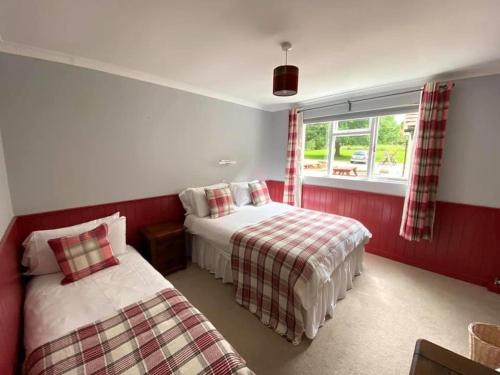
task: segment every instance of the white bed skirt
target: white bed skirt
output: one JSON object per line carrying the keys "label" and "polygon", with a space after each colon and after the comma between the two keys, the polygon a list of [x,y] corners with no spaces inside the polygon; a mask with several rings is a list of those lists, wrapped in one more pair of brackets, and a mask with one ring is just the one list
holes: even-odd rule
{"label": "white bed skirt", "polygon": [[[355,250],[350,253],[342,264],[334,270],[328,282],[324,283],[317,296],[317,301],[308,309],[303,309],[305,328],[305,335],[312,340],[316,335],[319,329],[324,323],[327,316],[333,316],[333,312],[335,308],[337,300],[344,298],[348,289],[352,289],[354,277],[360,275],[362,271],[364,250],[364,245],[360,245]],[[192,262],[197,264],[202,268],[207,270],[213,274],[216,278],[220,278],[225,283],[232,283],[231,255],[219,249],[210,242],[200,236],[194,235],[190,235],[191,252]]]}

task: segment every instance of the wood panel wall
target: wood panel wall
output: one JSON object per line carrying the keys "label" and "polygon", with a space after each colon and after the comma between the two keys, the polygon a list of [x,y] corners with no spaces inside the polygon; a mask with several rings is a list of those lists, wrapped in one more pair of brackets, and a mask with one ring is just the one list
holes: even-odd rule
{"label": "wood panel wall", "polygon": [[0,264],[0,374],[10,375],[20,371],[20,362],[18,359],[20,356],[22,335],[23,300],[24,296],[20,270],[20,259],[21,253],[19,250],[18,221],[15,217],[11,222],[4,235],[0,240],[0,255],[1,259]]}
{"label": "wood panel wall", "polygon": [[[362,222],[372,232],[373,237],[367,247],[369,252],[424,269],[494,289],[493,284],[495,277],[500,277],[500,209],[447,202],[438,202],[437,207],[433,241],[412,242],[402,239],[399,234],[404,199],[402,197],[306,184],[302,191],[302,206],[305,208],[352,217]],[[283,191],[283,181],[267,181],[272,199],[276,201],[282,201]]]}
{"label": "wood panel wall", "polygon": [[118,211],[127,218],[127,243],[139,249],[142,244],[142,239],[140,233],[141,228],[148,225],[165,221],[175,221],[182,222],[184,218],[184,210],[177,194],[157,197],[103,204],[85,207],[74,208],[56,211],[18,216],[19,236],[23,239],[35,230],[42,230],[70,226],[110,215]]}

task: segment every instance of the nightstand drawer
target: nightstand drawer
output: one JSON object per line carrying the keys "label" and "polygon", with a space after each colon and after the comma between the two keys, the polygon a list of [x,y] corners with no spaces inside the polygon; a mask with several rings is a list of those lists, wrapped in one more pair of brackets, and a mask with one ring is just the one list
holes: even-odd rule
{"label": "nightstand drawer", "polygon": [[170,247],[170,248],[184,245],[184,235],[175,235],[177,236],[172,236],[164,238],[158,238],[153,240],[152,243],[156,248],[166,248]]}
{"label": "nightstand drawer", "polygon": [[163,251],[159,250],[154,255],[153,262],[153,266],[159,271],[164,274],[167,274],[176,270],[183,268],[185,268],[183,259],[184,257],[177,251]]}
{"label": "nightstand drawer", "polygon": [[158,271],[164,275],[180,269],[186,268],[186,259],[185,236],[182,224],[172,223],[162,223],[153,225],[142,230],[149,242],[148,253],[151,263]]}
{"label": "nightstand drawer", "polygon": [[165,239],[157,239],[152,246],[152,260],[153,266],[163,274],[167,274],[176,270],[181,269],[186,267],[185,245],[184,236],[174,236],[176,237]]}

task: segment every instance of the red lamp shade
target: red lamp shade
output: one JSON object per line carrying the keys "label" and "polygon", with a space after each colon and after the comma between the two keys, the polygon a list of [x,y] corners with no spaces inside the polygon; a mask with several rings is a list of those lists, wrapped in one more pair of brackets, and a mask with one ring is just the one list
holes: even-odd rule
{"label": "red lamp shade", "polygon": [[277,96],[291,96],[297,94],[298,88],[298,80],[299,70],[297,66],[289,65],[282,65],[275,68],[273,74],[273,94]]}

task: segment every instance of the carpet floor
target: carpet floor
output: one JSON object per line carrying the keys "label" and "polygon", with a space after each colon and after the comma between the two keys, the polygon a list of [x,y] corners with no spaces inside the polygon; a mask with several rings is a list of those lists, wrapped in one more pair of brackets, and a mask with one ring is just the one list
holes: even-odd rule
{"label": "carpet floor", "polygon": [[363,274],[355,279],[353,288],[347,294],[346,298],[338,302],[334,315],[319,331],[314,340],[303,339],[300,345],[294,346],[262,324],[248,311],[241,307],[234,301],[232,284],[223,284],[207,271],[191,263],[186,270],[169,275],[168,279],[200,310],[206,315],[226,338],[246,360],[249,367],[258,374],[408,374],[415,343],[418,338],[424,338],[463,355],[468,355],[468,336],[467,327],[470,322],[479,321],[500,324],[500,296],[483,288],[366,253]]}

